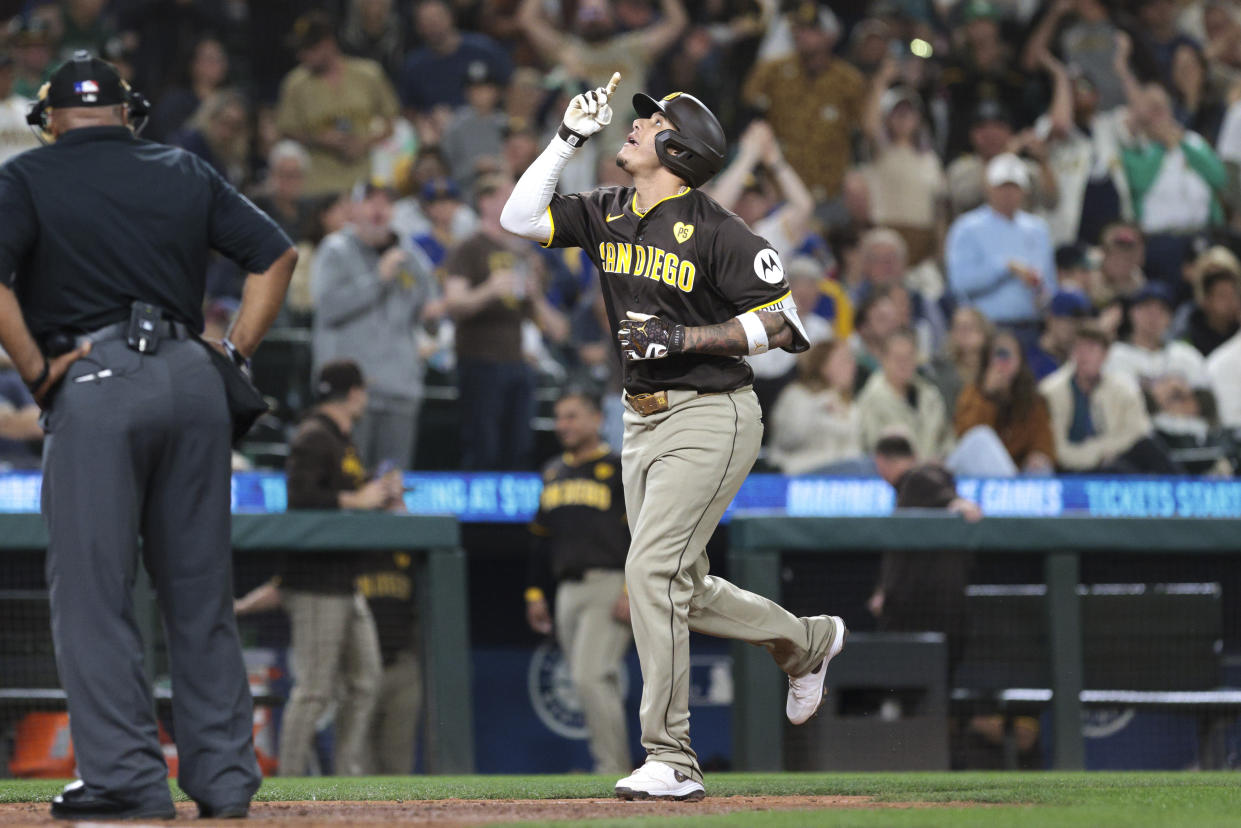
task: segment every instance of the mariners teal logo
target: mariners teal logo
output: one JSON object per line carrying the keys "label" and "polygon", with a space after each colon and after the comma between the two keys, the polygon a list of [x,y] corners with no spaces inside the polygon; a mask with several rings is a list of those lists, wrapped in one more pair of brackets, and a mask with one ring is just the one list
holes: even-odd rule
{"label": "mariners teal logo", "polygon": [[[557,646],[548,641],[537,647],[532,656],[528,672],[528,687],[531,704],[540,721],[551,731],[564,738],[583,740],[589,736],[581,703],[573,687],[567,662]],[[624,695],[628,696],[629,679],[626,666],[622,662],[619,666],[619,683]]]}

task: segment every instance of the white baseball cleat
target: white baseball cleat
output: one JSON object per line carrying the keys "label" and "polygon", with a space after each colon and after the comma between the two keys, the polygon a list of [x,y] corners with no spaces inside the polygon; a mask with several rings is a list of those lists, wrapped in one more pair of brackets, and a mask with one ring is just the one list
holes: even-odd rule
{"label": "white baseball cleat", "polygon": [[824,659],[815,670],[799,678],[790,677],[786,705],[786,716],[793,725],[803,724],[815,715],[824,697],[824,687],[827,665],[843,648],[848,631],[842,618],[835,616],[828,616],[835,628],[835,632],[830,649]]}
{"label": "white baseball cleat", "polygon": [[700,801],[706,796],[704,786],[666,763],[653,760],[649,760],[629,776],[618,781],[615,787],[615,795],[622,800],[659,800]]}

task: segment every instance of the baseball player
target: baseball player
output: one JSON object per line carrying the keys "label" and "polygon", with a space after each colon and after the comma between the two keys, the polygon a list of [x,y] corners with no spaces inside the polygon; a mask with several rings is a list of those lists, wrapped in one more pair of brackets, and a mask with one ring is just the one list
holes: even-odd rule
{"label": "baseball player", "polygon": [[[526,599],[527,619],[532,629],[542,634],[555,633],[583,710],[595,773],[627,772],[632,762],[624,710],[625,697],[620,667],[630,646],[629,605],[624,590],[624,566],[629,541],[618,454],[600,439],[602,412],[599,399],[582,391],[570,390],[555,403],[555,429],[564,453],[543,467],[544,484],[538,512],[529,527],[534,539]],[[542,587],[555,583],[555,624]]]}
{"label": "baseball player", "polygon": [[508,231],[553,247],[582,247],[599,270],[607,312],[616,331],[624,366],[625,409],[622,472],[631,542],[625,568],[634,636],[644,681],[640,712],[645,764],[615,785],[619,798],[700,800],[705,794],[701,769],[689,738],[689,631],[742,640],[765,647],[791,679],[785,712],[795,725],[810,719],[821,703],[827,662],[841,650],[847,630],[839,616],[796,617],[773,602],[710,575],[705,545],[758,455],[762,431],[759,405],[751,387],[752,373],[742,356],[779,348],[799,352],[809,347],[777,253],[735,216],[696,189],[720,170],[727,145],[719,120],[695,97],[675,92],[658,101],[642,93],[632,98],[638,116],[615,158],[633,178],[633,187],[609,187],[567,197],[554,193],[560,172],[584,141],[611,121],[610,99],[621,76],[614,74],[609,85],[574,97],[555,138],[521,177],[503,211],[502,224]]}

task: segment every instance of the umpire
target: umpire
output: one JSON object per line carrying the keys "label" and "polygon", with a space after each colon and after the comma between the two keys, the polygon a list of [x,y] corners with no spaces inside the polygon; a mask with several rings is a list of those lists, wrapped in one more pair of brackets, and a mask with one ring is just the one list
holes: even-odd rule
{"label": "umpire", "polygon": [[0,170],[0,341],[46,414],[42,506],[49,534],[46,570],[57,663],[71,718],[71,732],[81,778],[52,801],[52,816],[63,819],[174,818],[131,595],[140,551],[158,595],[168,642],[181,787],[208,817],[243,817],[260,780],[251,738],[252,704],[232,610],[230,532],[230,416],[223,374],[197,335],[201,330],[206,266],[212,248],[240,264],[249,274],[236,324],[220,347],[240,366],[255,350],[282,304],[296,255],[283,231],[198,158],[181,150],[137,139],[128,125],[147,108],[109,64],[80,51],[54,72],[30,115],[52,143],[9,160]]}

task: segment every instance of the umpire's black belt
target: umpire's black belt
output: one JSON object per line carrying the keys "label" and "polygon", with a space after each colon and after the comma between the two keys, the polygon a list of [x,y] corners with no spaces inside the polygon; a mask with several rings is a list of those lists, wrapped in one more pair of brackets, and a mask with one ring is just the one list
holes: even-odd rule
{"label": "umpire's black belt", "polygon": [[[74,349],[85,342],[96,344],[117,339],[126,340],[130,323],[125,321],[112,324],[85,334],[70,334],[49,337],[46,342],[46,351],[48,356],[53,358]],[[192,337],[192,332],[185,324],[172,320],[162,320],[156,323],[156,333],[160,339],[188,339]]]}

